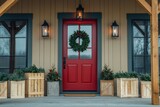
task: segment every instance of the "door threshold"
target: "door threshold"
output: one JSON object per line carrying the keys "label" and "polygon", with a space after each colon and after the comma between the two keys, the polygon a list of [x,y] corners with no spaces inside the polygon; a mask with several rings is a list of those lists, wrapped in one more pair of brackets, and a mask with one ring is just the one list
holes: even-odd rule
{"label": "door threshold", "polygon": [[64,94],[64,96],[69,97],[94,97],[98,95],[96,94]]}

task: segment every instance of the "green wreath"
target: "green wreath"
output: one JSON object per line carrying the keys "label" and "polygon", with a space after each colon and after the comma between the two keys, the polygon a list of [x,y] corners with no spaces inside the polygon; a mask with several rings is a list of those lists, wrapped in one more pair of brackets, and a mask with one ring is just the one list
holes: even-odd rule
{"label": "green wreath", "polygon": [[[69,44],[74,51],[81,51],[82,52],[86,50],[90,42],[89,35],[84,31],[76,30],[78,31],[73,31],[75,32],[71,35],[70,36],[69,40]],[[76,42],[77,38],[78,38],[82,39],[82,43],[80,46],[80,44]]]}

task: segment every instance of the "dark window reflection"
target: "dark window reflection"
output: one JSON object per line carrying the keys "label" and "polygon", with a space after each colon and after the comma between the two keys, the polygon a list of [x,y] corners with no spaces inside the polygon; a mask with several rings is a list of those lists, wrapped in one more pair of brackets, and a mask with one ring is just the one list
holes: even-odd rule
{"label": "dark window reflection", "polygon": [[[132,38],[133,42],[132,41],[133,45],[133,50],[132,54],[133,53],[132,57],[133,71],[135,71],[141,73],[150,73],[151,69],[150,57],[151,53],[151,41],[150,34],[151,36],[150,29],[150,24],[149,20],[134,20],[132,26],[133,24],[132,28],[133,40]],[[159,39],[159,49],[160,47],[160,38]],[[159,32],[159,37],[160,37],[160,33]],[[160,52],[159,53],[160,55]]]}
{"label": "dark window reflection", "polygon": [[[0,72],[12,72],[15,70],[13,69],[21,68],[25,68],[27,65],[27,32],[27,25],[26,21],[0,21]],[[9,65],[14,65],[13,67]]]}

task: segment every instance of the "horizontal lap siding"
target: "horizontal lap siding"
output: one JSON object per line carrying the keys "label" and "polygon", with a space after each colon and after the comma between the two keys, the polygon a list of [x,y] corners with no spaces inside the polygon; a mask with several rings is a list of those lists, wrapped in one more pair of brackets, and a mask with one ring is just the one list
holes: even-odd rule
{"label": "horizontal lap siding", "polygon": [[[9,13],[33,13],[33,35],[32,40],[33,38],[32,53],[32,63],[45,68],[47,71],[53,65],[58,65],[58,24],[57,13],[60,12],[75,12],[76,7],[78,6],[78,1],[80,0],[19,0],[19,2],[11,8],[8,12]],[[127,13],[145,13],[146,11],[138,4],[136,0],[82,0],[82,5],[84,6],[85,12],[102,12],[102,68],[104,64],[105,64],[109,65],[114,71],[118,71],[120,70],[127,71],[128,67],[127,48],[127,19],[126,17]],[[43,39],[41,36],[41,23],[42,25],[44,19],[46,19],[49,23],[51,27],[51,35],[50,39]],[[110,26],[114,20],[116,20],[120,26],[120,37],[116,39],[112,39],[111,36],[111,30]],[[1,4],[3,0],[0,0]]]}

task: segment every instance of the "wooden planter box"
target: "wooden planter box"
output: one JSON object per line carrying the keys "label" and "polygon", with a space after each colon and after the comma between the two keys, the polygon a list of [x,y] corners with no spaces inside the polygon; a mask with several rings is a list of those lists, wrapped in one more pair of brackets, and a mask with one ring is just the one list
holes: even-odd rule
{"label": "wooden planter box", "polygon": [[7,81],[3,81],[5,82],[0,82],[0,99],[3,98],[7,98],[7,90],[8,88]]}
{"label": "wooden planter box", "polygon": [[21,81],[10,81],[10,98],[25,98],[25,80]]}
{"label": "wooden planter box", "polygon": [[44,96],[44,73],[25,73],[26,83],[26,97],[40,97]]}
{"label": "wooden planter box", "polygon": [[53,82],[47,82],[47,96],[59,96],[59,81],[55,81]]}
{"label": "wooden planter box", "polygon": [[122,97],[139,97],[138,86],[138,78],[117,78],[116,81],[117,86],[116,84],[117,87],[117,96]]}
{"label": "wooden planter box", "polygon": [[114,80],[101,80],[100,83],[100,95],[103,96],[114,96]]}
{"label": "wooden planter box", "polygon": [[151,98],[151,91],[152,93],[151,88],[151,81],[141,81],[141,98]]}

